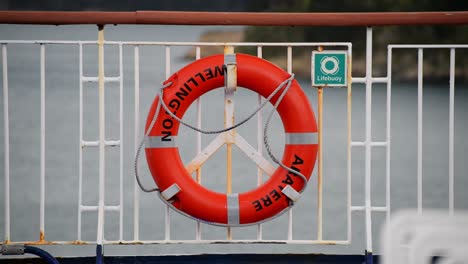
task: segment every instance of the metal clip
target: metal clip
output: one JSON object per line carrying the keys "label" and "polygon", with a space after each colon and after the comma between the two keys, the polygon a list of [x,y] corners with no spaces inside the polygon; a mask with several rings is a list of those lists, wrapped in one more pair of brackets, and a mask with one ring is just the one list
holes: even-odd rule
{"label": "metal clip", "polygon": [[227,65],[235,65],[237,64],[236,59],[236,54],[234,53],[227,53],[229,54],[224,54],[224,64]]}
{"label": "metal clip", "polygon": [[173,198],[176,194],[180,192],[181,188],[176,184],[175,183],[163,191],[161,192],[161,196],[167,201],[168,201]]}
{"label": "metal clip", "polygon": [[289,185],[286,186],[286,187],[282,189],[282,193],[286,196],[291,200],[294,202],[296,202],[300,197],[302,195]]}
{"label": "metal clip", "polygon": [[2,245],[0,251],[2,255],[24,255],[25,247],[22,245]]}

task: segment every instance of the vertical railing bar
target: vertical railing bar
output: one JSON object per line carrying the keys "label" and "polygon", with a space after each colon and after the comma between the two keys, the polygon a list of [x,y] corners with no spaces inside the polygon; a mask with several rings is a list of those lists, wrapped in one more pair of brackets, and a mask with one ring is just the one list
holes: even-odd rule
{"label": "vertical railing bar", "polygon": [[81,241],[81,233],[82,212],[81,208],[82,204],[82,196],[83,174],[83,144],[82,146],[83,138],[83,44],[79,42],[79,102],[79,170],[78,175],[79,173],[78,200],[78,216],[77,241]]}
{"label": "vertical railing bar", "polygon": [[119,45],[119,74],[120,80],[119,85],[120,83],[119,90],[119,120],[120,118],[119,127],[119,138],[120,142],[119,149],[119,192],[119,207],[120,205],[119,214],[119,240],[123,242],[123,212],[124,208],[123,197],[124,193],[123,186],[123,171],[124,155],[123,157],[124,149],[123,126],[123,81],[124,83],[123,74],[123,47],[121,42]]}
{"label": "vertical railing bar", "polygon": [[[293,208],[291,208],[288,212],[288,232],[287,237],[288,235],[288,240],[292,240],[293,238]],[[287,70],[290,75],[292,72],[292,46],[288,46],[287,49]]]}
{"label": "vertical railing bar", "polygon": [[5,220],[4,224],[5,228],[5,241],[7,244],[10,240],[10,176],[10,152],[9,148],[10,144],[9,137],[9,106],[8,83],[8,77],[7,48],[6,44],[2,44],[2,56],[3,78],[3,103],[4,125],[4,173],[5,181],[4,185]]}
{"label": "vertical railing bar", "polygon": [[351,46],[348,46],[348,53],[349,57],[348,66],[348,72],[347,101],[347,241],[351,241],[352,231],[351,233],[352,223],[352,217],[351,213],[352,199],[351,188],[352,174],[351,176],[352,168],[351,153],[352,131],[352,71],[352,50]]}
{"label": "vertical railing bar", "polygon": [[[288,240],[292,240],[293,238],[293,208],[291,208],[288,212]],[[292,48],[293,47],[289,46],[287,48],[287,69],[289,74],[293,73],[292,72]]]}
{"label": "vertical railing bar", "polygon": [[423,119],[422,121],[423,115],[422,111],[423,109],[423,49],[419,47],[418,52],[418,115],[417,120],[418,124],[417,133],[417,209],[419,214],[423,213],[422,212],[422,125]]}
{"label": "vertical railing bar", "polygon": [[[323,236],[323,216],[322,187],[323,163],[323,87],[317,87],[318,111],[318,142],[317,165],[317,240],[322,242]],[[318,49],[319,52],[323,51],[323,46],[319,46]]]}
{"label": "vertical railing bar", "polygon": [[372,81],[372,35],[372,28],[368,27],[366,30],[366,100],[365,117],[366,121],[365,142],[365,208],[366,230],[367,251],[371,253],[372,251],[372,229],[371,206],[372,206],[371,199],[371,160],[372,124]]}
{"label": "vertical railing bar", "polygon": [[[140,124],[139,115],[140,109],[139,111],[140,97],[140,83],[139,60],[139,46],[135,44],[134,49],[134,150],[136,155],[137,150],[139,143],[139,134],[140,136],[139,128]],[[138,185],[136,179],[134,182],[134,241],[139,241],[139,204],[140,194]]]}
{"label": "vertical railing bar", "polygon": [[[317,87],[318,109],[318,143],[317,166],[317,240],[322,242],[323,238],[323,204],[322,199],[323,195],[322,191],[323,189],[322,185],[323,165],[323,87]],[[317,51],[323,51],[323,46],[319,46]]]}
{"label": "vertical railing bar", "polygon": [[[259,155],[263,155],[263,131],[262,127],[263,123],[262,113],[261,109],[257,114],[257,150],[259,154]],[[263,182],[263,172],[260,167],[257,167],[257,186],[260,186]],[[263,235],[262,232],[262,224],[258,224],[257,227],[257,240],[262,240]],[[257,57],[262,58],[263,54],[262,46],[257,46]],[[258,99],[257,101],[259,107],[262,103],[262,97],[259,93],[258,95]]]}
{"label": "vertical railing bar", "polygon": [[387,144],[386,149],[386,205],[387,209],[386,214],[386,218],[387,224],[390,220],[391,200],[391,188],[390,173],[391,168],[390,164],[391,160],[391,92],[392,82],[391,84],[392,76],[392,51],[391,47],[388,48],[387,63],[387,103],[386,101],[387,106],[386,127],[386,140]]}
{"label": "vertical railing bar", "polygon": [[454,210],[454,115],[455,93],[455,49],[451,47],[450,52],[450,80],[449,103],[449,214],[453,216]]}
{"label": "vertical railing bar", "polygon": [[292,74],[292,46],[287,46],[287,70],[289,74]]}
{"label": "vertical railing bar", "polygon": [[105,214],[104,210],[105,202],[105,168],[106,164],[105,153],[105,85],[104,80],[105,76],[104,69],[104,26],[100,25],[98,32],[98,70],[99,110],[99,202],[98,219],[97,242],[98,245],[102,245],[104,240],[104,234]]}
{"label": "vertical railing bar", "polygon": [[[171,223],[170,214],[170,209],[169,205],[166,205],[165,212],[165,240],[170,240]],[[171,53],[170,46],[166,46],[165,49],[165,76],[167,80],[170,76],[171,70]]]}
{"label": "vertical railing bar", "polygon": [[[201,110],[202,104],[201,97],[199,97],[196,101],[197,126],[197,128],[201,129],[202,115],[201,113],[202,109]],[[201,138],[202,134],[200,132],[196,132],[196,150],[197,154],[201,153]],[[197,221],[196,226],[196,240],[201,240],[201,225],[200,221]],[[196,171],[196,179],[199,184],[201,184],[201,167],[199,167]],[[201,56],[201,51],[200,46],[196,46],[196,60],[199,60]]]}
{"label": "vertical railing bar", "polygon": [[322,220],[323,214],[322,189],[322,184],[323,162],[323,87],[318,87],[317,91],[318,103],[318,146],[319,146],[317,158],[317,200],[317,240],[322,242],[322,231],[323,225]]}
{"label": "vertical railing bar", "polygon": [[41,44],[40,47],[40,134],[40,196],[40,231],[39,240],[43,242],[45,235],[45,173],[45,44]]}
{"label": "vertical railing bar", "polygon": [[[227,69],[225,85],[224,94],[224,124],[225,128],[230,127],[234,125],[235,114],[234,107],[235,102],[234,99],[234,93],[237,87],[237,65],[227,64]],[[232,129],[232,131],[227,132],[225,141],[226,145],[226,194],[228,195],[232,193],[232,147],[233,139],[235,135],[236,131]],[[234,54],[234,46],[224,46],[224,55],[230,54]],[[232,229],[228,225],[227,230],[227,240],[232,240]]]}

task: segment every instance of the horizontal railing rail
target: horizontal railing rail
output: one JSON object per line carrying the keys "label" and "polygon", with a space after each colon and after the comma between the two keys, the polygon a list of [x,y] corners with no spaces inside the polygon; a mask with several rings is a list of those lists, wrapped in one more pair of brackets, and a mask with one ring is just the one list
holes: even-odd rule
{"label": "horizontal railing rail", "polygon": [[182,25],[245,25],[268,26],[373,26],[396,25],[447,25],[468,24],[468,11],[448,12],[396,12],[334,13],[283,13],[279,12],[273,13],[264,12],[260,13],[246,12],[188,12],[164,11],[107,12],[32,11],[0,11],[0,24],[42,24],[55,25],[78,24],[137,24]]}

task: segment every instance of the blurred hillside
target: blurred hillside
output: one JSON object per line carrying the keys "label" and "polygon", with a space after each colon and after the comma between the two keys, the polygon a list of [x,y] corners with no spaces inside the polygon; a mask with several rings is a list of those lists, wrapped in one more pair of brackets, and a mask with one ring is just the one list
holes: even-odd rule
{"label": "blurred hillside", "polygon": [[0,10],[36,10],[59,11],[125,11],[148,10],[175,11],[245,11],[247,6],[248,0],[225,1],[215,0],[197,0],[185,1],[163,0],[137,0],[133,1],[129,0],[70,0],[0,0]]}
{"label": "blurred hillside", "polygon": [[[277,0],[268,0],[264,1],[252,1],[248,9],[257,12],[293,12],[314,12],[405,12],[428,11],[459,11],[468,10],[468,1],[464,0],[440,1],[423,0],[373,1],[344,1],[339,4],[335,1],[317,1],[309,0],[299,1]],[[363,76],[365,68],[365,29],[361,27],[248,27],[245,33],[244,41],[261,42],[353,42],[353,73],[357,76]],[[386,70],[386,45],[391,44],[468,44],[468,26],[393,26],[391,27],[375,27],[373,32],[374,60],[377,64],[374,70],[375,75],[384,75]],[[446,72],[441,72],[437,70],[446,64],[448,68],[449,56],[447,50],[434,50],[425,61],[425,72],[435,80],[445,78]],[[395,54],[393,62],[401,64],[400,71],[405,73],[400,77],[404,79],[412,79],[417,74],[411,68],[405,69],[405,65],[410,65],[413,69],[418,57]],[[303,68],[310,63],[302,60],[310,60],[310,50],[304,50],[295,51],[293,55],[299,66],[292,70],[300,75],[309,72]],[[269,48],[263,50],[263,56],[284,65],[285,48]],[[457,67],[457,75],[468,80],[468,68],[464,63]],[[457,53],[457,60],[466,61],[468,57],[466,52],[462,51]],[[256,50],[253,48],[241,50],[255,55]],[[439,64],[441,67],[433,67]]]}
{"label": "blurred hillside", "polygon": [[[257,0],[253,1],[243,0],[230,1],[212,0],[175,1],[171,0],[141,0],[137,1],[123,0],[6,0],[0,0],[0,10],[38,10],[61,11],[125,11],[148,10],[185,11],[214,11],[281,12],[289,12],[293,17],[295,12],[389,12],[456,11],[468,10],[468,0],[437,1],[429,0],[340,1],[288,0]],[[365,29],[360,27],[249,27],[242,32],[208,32],[200,41],[221,41],[234,42],[238,41],[259,42],[353,42],[353,75],[363,77],[365,68]],[[373,51],[375,64],[374,75],[384,75],[386,70],[386,48],[388,44],[451,44],[468,43],[468,26],[411,26],[405,27],[394,26],[390,27],[375,27],[373,33],[374,47]],[[424,66],[425,72],[434,80],[446,78],[448,72],[438,70],[449,66],[449,56],[447,50],[433,50],[430,57],[425,55]],[[307,76],[310,71],[310,48],[308,49],[295,49],[293,54],[295,61],[293,71],[298,75]],[[400,55],[395,53],[393,59],[403,74],[401,79],[413,79],[416,73],[413,68],[417,60],[416,56]],[[283,67],[286,63],[284,48],[264,48],[263,56]],[[464,63],[459,63],[456,74],[468,81],[468,66]],[[457,50],[457,62],[468,61],[468,51],[462,50]],[[241,48],[239,52],[255,54],[256,48]],[[202,51],[206,55],[220,50]]]}

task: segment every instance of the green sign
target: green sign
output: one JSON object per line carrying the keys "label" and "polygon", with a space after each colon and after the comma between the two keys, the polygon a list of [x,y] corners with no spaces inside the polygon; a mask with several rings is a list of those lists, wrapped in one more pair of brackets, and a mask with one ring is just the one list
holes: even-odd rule
{"label": "green sign", "polygon": [[347,51],[312,51],[312,86],[347,86]]}

